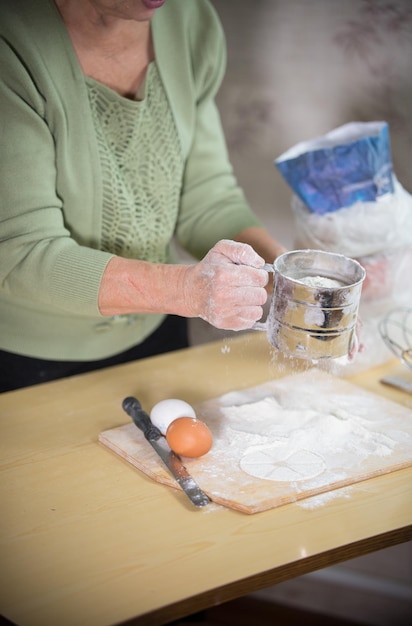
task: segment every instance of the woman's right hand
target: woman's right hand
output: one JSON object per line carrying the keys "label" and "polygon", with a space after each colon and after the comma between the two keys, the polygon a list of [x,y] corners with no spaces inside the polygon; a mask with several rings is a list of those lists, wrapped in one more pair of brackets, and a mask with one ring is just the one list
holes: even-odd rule
{"label": "woman's right hand", "polygon": [[267,298],[267,293],[265,287],[268,281],[268,273],[263,268],[265,262],[250,245],[228,240],[220,240],[199,263],[187,266],[182,285],[183,295],[188,317],[200,317],[217,328],[228,330],[244,330],[252,327],[254,323],[262,317],[263,312],[262,308]]}

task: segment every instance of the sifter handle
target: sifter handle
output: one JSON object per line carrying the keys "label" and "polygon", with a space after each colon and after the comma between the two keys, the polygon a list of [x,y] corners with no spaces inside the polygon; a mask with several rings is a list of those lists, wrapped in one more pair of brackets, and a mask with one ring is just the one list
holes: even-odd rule
{"label": "sifter handle", "polygon": [[[267,321],[263,322],[255,322],[251,328],[251,330],[267,331]],[[274,268],[273,264],[265,263],[262,269],[263,269],[270,273],[274,273]]]}

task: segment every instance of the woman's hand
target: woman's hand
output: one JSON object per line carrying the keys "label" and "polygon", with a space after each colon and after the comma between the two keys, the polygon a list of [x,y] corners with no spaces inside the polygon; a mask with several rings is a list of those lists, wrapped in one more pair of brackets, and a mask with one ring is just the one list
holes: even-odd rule
{"label": "woman's hand", "polygon": [[250,328],[254,323],[262,317],[263,311],[262,306],[266,303],[267,295],[265,288],[268,281],[268,273],[263,269],[264,261],[249,245],[227,240],[221,240],[211,249],[201,262],[188,267],[183,282],[183,293],[190,317],[194,316],[202,318],[217,328],[229,330],[242,330]]}

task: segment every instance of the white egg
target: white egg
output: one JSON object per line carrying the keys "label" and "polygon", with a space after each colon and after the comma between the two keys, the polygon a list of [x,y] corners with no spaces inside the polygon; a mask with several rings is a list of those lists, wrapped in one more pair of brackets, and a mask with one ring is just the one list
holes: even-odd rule
{"label": "white egg", "polygon": [[152,423],[165,435],[168,427],[174,420],[180,417],[189,417],[196,418],[195,412],[191,405],[182,400],[176,399],[165,399],[154,405],[151,411],[150,416]]}

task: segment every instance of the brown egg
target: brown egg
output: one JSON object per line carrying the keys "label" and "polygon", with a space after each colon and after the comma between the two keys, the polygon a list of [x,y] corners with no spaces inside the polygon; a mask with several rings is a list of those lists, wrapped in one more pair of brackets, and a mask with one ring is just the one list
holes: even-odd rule
{"label": "brown egg", "polygon": [[211,449],[213,440],[212,435],[207,425],[197,419],[190,417],[181,417],[174,420],[169,426],[166,432],[166,438],[170,447],[176,454],[188,457],[195,458],[199,457],[205,454]]}

